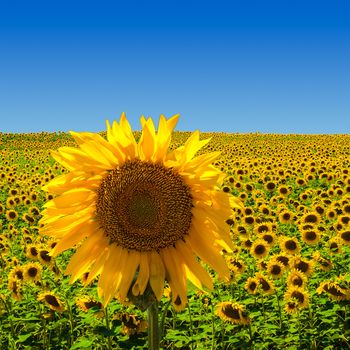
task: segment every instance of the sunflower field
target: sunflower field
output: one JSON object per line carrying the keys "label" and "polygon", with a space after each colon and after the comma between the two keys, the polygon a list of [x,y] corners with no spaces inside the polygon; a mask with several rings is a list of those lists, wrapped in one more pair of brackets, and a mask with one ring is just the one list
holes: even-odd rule
{"label": "sunflower field", "polygon": [[[180,311],[172,301],[170,286],[166,286],[159,304],[161,349],[291,349],[350,349],[350,135],[329,135],[200,133],[200,139],[212,138],[196,155],[219,151],[221,156],[213,162],[215,167],[226,174],[220,192],[229,193],[241,200],[243,207],[235,207],[224,223],[229,229],[234,252],[222,249],[221,254],[230,269],[230,281],[222,281],[211,267],[201,263],[215,281],[213,291],[199,290],[188,281],[188,303]],[[45,206],[55,195],[43,190],[43,186],[68,171],[52,157],[52,151],[60,148],[78,146],[71,135],[62,132],[22,134],[0,133],[0,349],[73,349],[147,349],[147,318],[144,311],[127,301],[114,298],[105,307],[97,292],[98,278],[93,279],[86,273],[72,284],[65,271],[74,250],[69,248],[59,255],[50,254],[58,243],[56,239],[40,233],[42,213]],[[170,146],[172,151],[183,145],[190,136],[190,132],[174,132]],[[136,130],[134,134],[137,141],[142,134]]]}

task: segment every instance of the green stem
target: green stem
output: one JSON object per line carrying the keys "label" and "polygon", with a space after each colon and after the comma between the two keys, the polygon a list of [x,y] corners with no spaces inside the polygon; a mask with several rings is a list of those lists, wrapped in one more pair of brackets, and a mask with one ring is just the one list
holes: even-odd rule
{"label": "green stem", "polygon": [[248,326],[249,328],[250,342],[249,340],[250,344],[250,349],[253,349],[253,338],[251,324],[250,322]]}
{"label": "green stem", "polygon": [[108,345],[108,350],[112,350],[112,340],[110,334],[109,334],[111,329],[110,328],[110,323],[109,318],[107,305],[104,309],[104,313],[105,317],[106,327],[108,331],[108,335],[107,339]]}
{"label": "green stem", "polygon": [[148,349],[151,350],[158,350],[160,349],[159,344],[160,339],[159,338],[159,334],[158,313],[158,301],[155,301],[148,307],[147,311],[148,315]]}
{"label": "green stem", "polygon": [[0,300],[2,301],[9,316],[8,318],[10,322],[10,326],[12,338],[14,339],[16,334],[14,327],[14,326],[11,313],[11,306],[10,301],[8,306],[7,301],[8,300],[3,299],[2,295],[1,297],[0,295]]}
{"label": "green stem", "polygon": [[278,307],[279,313],[279,322],[280,330],[282,330],[282,312],[280,303],[279,296],[276,288],[276,295]]}
{"label": "green stem", "polygon": [[169,307],[171,303],[171,300],[169,300],[165,305],[163,309],[163,310],[160,323],[160,339],[163,339],[164,335],[165,321],[167,312]]}
{"label": "green stem", "polygon": [[212,306],[212,343],[211,350],[215,350],[215,321],[214,306]]}
{"label": "green stem", "polygon": [[189,314],[190,328],[191,344],[191,349],[193,350],[194,348],[193,349],[194,344],[193,339],[193,325],[191,311],[189,301],[188,302],[188,310]]}

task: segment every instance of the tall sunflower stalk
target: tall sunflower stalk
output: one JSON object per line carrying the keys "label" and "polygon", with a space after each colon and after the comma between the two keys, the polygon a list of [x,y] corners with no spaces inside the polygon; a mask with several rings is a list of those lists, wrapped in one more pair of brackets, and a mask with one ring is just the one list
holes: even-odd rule
{"label": "tall sunflower stalk", "polygon": [[[216,270],[221,279],[229,281],[230,272],[220,251],[232,252],[233,245],[229,233],[229,227],[225,222],[231,215],[233,206],[240,206],[240,201],[219,190],[225,175],[212,165],[221,153],[215,152],[194,156],[210,139],[200,140],[198,131],[194,132],[182,146],[172,151],[168,151],[173,131],[180,115],[175,115],[168,120],[161,114],[157,132],[151,118],[141,117],[142,132],[138,143],[123,112],[119,122],[107,123],[107,140],[98,134],[85,132],[70,132],[79,147],[64,147],[52,152],[53,158],[70,172],[54,179],[43,188],[55,197],[46,203],[43,211],[41,234],[53,236],[59,241],[50,254],[55,256],[70,248],[76,249],[65,271],[72,283],[88,272],[87,284],[92,282],[98,275],[98,293],[105,307],[114,297],[123,300],[129,299],[138,304],[155,309],[154,305],[162,298],[165,280],[171,288],[172,304],[176,310],[181,310],[187,305],[187,279],[199,288],[210,290],[214,287],[211,278],[196,257]],[[144,304],[145,294],[152,295],[148,303]]]}

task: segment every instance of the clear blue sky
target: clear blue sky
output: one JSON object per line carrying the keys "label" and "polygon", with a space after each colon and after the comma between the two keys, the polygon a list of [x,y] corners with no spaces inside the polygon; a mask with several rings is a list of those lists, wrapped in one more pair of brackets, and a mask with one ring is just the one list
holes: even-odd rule
{"label": "clear blue sky", "polygon": [[282,133],[350,133],[350,1],[266,0],[211,0],[114,1],[98,0],[93,1],[55,0],[36,1],[0,0],[0,132],[69,131],[100,131],[105,129],[105,120],[118,118],[124,110],[133,128],[140,129],[139,118],[142,114],[158,119],[160,113],[169,116],[180,112],[181,117],[176,130],[195,130],[208,131]]}

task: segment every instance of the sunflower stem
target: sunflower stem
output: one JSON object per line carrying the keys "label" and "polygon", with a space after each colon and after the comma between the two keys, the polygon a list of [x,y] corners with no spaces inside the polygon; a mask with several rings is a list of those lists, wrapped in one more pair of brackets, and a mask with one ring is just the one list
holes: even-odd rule
{"label": "sunflower stem", "polygon": [[165,305],[163,309],[163,310],[160,323],[160,339],[163,339],[164,334],[165,322],[166,317],[168,309],[171,303],[171,300],[169,300]]}
{"label": "sunflower stem", "polygon": [[280,330],[282,330],[282,323],[283,325],[282,318],[282,312],[280,302],[278,291],[276,289],[276,295],[275,293],[277,301],[277,302],[279,313],[279,322]]}
{"label": "sunflower stem", "polygon": [[193,339],[193,326],[192,317],[190,305],[188,300],[187,308],[188,307],[189,318],[190,324],[190,328],[191,344],[191,348],[192,350],[194,349],[193,344],[194,344]]}
{"label": "sunflower stem", "polygon": [[[110,333],[111,330],[109,316],[108,312],[108,308],[107,305],[104,309],[104,311],[106,327],[109,333]],[[112,348],[112,340],[110,334],[108,334],[107,340],[108,346],[108,350],[111,350]]]}
{"label": "sunflower stem", "polygon": [[158,350],[160,349],[159,344],[160,340],[159,333],[158,312],[158,301],[154,301],[148,308],[147,310],[148,318],[148,349],[151,350]]}

